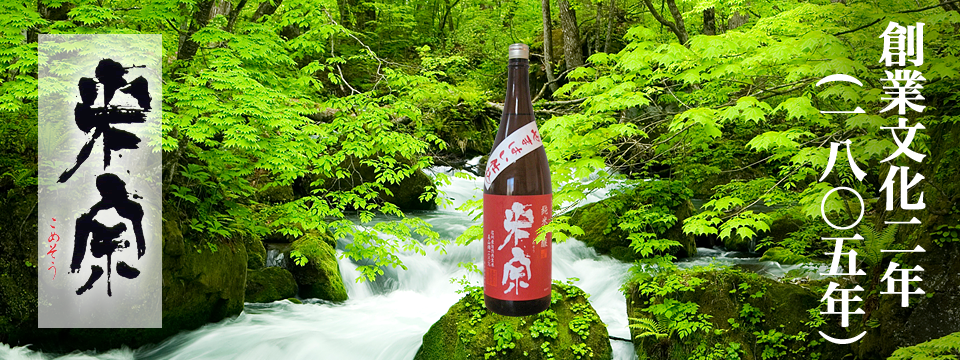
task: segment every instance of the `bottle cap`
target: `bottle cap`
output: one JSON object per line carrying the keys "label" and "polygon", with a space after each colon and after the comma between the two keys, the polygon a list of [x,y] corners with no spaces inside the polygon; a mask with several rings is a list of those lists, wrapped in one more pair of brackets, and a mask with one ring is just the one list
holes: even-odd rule
{"label": "bottle cap", "polygon": [[509,46],[509,58],[512,59],[516,58],[529,59],[529,46],[521,43],[516,43],[518,44],[513,44]]}

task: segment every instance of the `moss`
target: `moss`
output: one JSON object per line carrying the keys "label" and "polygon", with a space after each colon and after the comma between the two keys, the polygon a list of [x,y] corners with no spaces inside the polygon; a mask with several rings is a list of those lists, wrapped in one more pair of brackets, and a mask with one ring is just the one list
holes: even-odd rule
{"label": "moss", "polygon": [[[35,267],[27,267],[23,261],[7,261],[7,257],[24,258],[35,258],[37,250],[34,236],[37,232],[36,221],[25,222],[22,232],[8,231],[0,232],[0,273],[0,341],[15,346],[31,344],[33,349],[51,352],[69,352],[75,350],[103,350],[125,346],[133,348],[160,341],[181,331],[195,329],[206,324],[239,314],[243,308],[247,257],[243,243],[228,239],[217,242],[218,251],[214,252],[207,249],[197,252],[193,245],[185,245],[181,231],[183,219],[171,206],[164,206],[163,220],[162,317],[162,328],[150,329],[37,329],[37,271]],[[13,216],[0,218],[0,229],[14,229],[10,224],[30,216],[35,218],[36,188],[29,192],[19,195],[15,203],[7,201],[3,205]]]}
{"label": "moss", "polygon": [[726,250],[731,251],[750,252],[755,251],[754,246],[751,239],[746,239],[734,233],[725,239],[722,240],[723,246]]}
{"label": "moss", "polygon": [[250,238],[245,241],[245,246],[247,253],[248,262],[247,263],[247,268],[256,270],[264,267],[266,259],[267,252],[263,242],[255,238]]}
{"label": "moss", "polygon": [[269,267],[257,270],[247,270],[247,277],[245,295],[245,302],[249,302],[262,303],[275,301],[296,296],[297,292],[297,285],[291,273],[285,269],[278,267]]}
{"label": "moss", "polygon": [[316,298],[334,301],[343,301],[347,299],[347,293],[340,272],[334,248],[330,245],[328,237],[314,232],[309,232],[292,244],[292,248],[305,256],[308,261],[303,266],[293,265],[290,269],[299,288],[299,297],[304,298]]}
{"label": "moss", "polygon": [[796,254],[788,249],[781,247],[775,247],[764,252],[760,260],[763,261],[774,261],[784,265],[791,265],[803,263],[808,263],[812,260],[804,256]]}
{"label": "moss", "polygon": [[260,189],[257,194],[258,199],[263,202],[268,203],[280,204],[295,200],[294,190],[292,184],[286,185],[276,185]]}
{"label": "moss", "polygon": [[630,246],[629,233],[619,227],[620,219],[629,211],[644,205],[652,206],[651,210],[670,214],[678,218],[674,225],[658,234],[661,238],[679,241],[682,247],[673,249],[673,254],[679,257],[695,256],[697,252],[695,238],[691,235],[682,232],[682,222],[693,214],[693,204],[685,197],[683,191],[673,189],[676,183],[668,182],[645,185],[641,188],[616,195],[598,202],[585,205],[572,211],[569,223],[580,227],[585,233],[576,237],[602,254],[607,254],[621,261],[631,262],[637,259],[637,254]]}
{"label": "moss", "polygon": [[302,301],[296,298],[290,297],[292,298],[289,298],[285,299],[291,302],[291,303],[298,304],[303,304]]}
{"label": "moss", "polygon": [[640,329],[630,328],[639,359],[684,359],[696,356],[705,356],[712,352],[724,353],[733,344],[738,344],[735,351],[741,359],[748,360],[770,358],[774,353],[778,359],[809,359],[818,356],[822,359],[839,359],[845,357],[850,349],[825,342],[815,331],[822,331],[835,336],[847,334],[837,323],[820,323],[816,321],[819,311],[812,313],[808,310],[818,308],[822,294],[812,288],[812,283],[805,286],[779,282],[754,274],[731,269],[695,269],[659,275],[642,282],[648,284],[689,284],[686,289],[669,292],[664,297],[644,295],[640,290],[641,281],[627,284],[627,312],[629,318],[654,318],[644,309],[668,299],[699,304],[698,313],[708,315],[711,329],[695,332],[683,338],[673,336],[663,342],[651,337],[639,337]]}
{"label": "moss", "polygon": [[422,345],[415,357],[416,360],[441,359],[445,360],[468,359],[611,359],[612,353],[606,328],[588,302],[585,293],[573,286],[555,283],[552,289],[552,302],[549,309],[539,314],[523,317],[508,317],[495,314],[486,310],[481,288],[474,288],[433,325],[424,336]]}
{"label": "moss", "polygon": [[[901,307],[899,296],[876,294],[886,290],[887,283],[879,281],[887,269],[888,263],[882,263],[872,269],[864,269],[872,278],[860,280],[860,284],[869,295],[864,297],[864,309],[870,316],[858,323],[851,322],[852,331],[867,331],[867,335],[857,343],[853,344],[860,359],[884,358],[899,348],[914,345],[960,332],[960,242],[938,242],[939,238],[934,235],[941,226],[956,226],[960,221],[960,160],[960,146],[933,146],[922,163],[909,169],[929,177],[910,190],[912,194],[924,193],[925,210],[904,210],[897,206],[891,212],[878,212],[873,223],[894,219],[909,219],[914,216],[923,221],[921,225],[902,226],[898,229],[893,246],[905,249],[911,249],[918,245],[926,249],[925,253],[906,254],[894,257],[901,269],[910,269],[919,266],[925,270],[918,274],[923,280],[915,284],[927,294],[910,296],[909,307]],[[960,127],[948,122],[928,126],[924,133],[941,144],[960,144]]]}

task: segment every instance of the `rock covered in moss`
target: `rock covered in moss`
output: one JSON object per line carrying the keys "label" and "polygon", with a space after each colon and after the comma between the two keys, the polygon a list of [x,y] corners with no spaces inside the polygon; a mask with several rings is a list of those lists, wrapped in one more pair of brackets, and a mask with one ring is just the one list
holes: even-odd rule
{"label": "rock covered in moss", "polygon": [[285,269],[278,267],[268,267],[263,269],[253,270],[247,270],[247,276],[245,298],[246,302],[260,303],[271,302],[293,297],[297,295],[297,285],[292,274]]}
{"label": "rock covered in moss", "polygon": [[[69,352],[75,350],[103,350],[125,346],[132,348],[158,342],[183,330],[192,330],[211,322],[238,315],[243,310],[247,261],[246,251],[243,242],[229,239],[217,241],[216,251],[212,251],[207,244],[199,245],[201,240],[185,239],[181,230],[187,220],[165,203],[162,224],[163,247],[162,288],[162,328],[144,329],[37,329],[37,272],[35,267],[27,266],[22,259],[35,259],[37,251],[36,221],[25,222],[22,231],[0,231],[0,296],[0,341],[15,346],[31,344],[34,349],[53,352]],[[6,199],[2,205],[11,216],[0,219],[0,229],[16,229],[26,217],[36,218],[36,188],[14,199]],[[7,261],[9,257],[20,261]]]}
{"label": "rock covered in moss", "polygon": [[618,226],[627,212],[645,206],[650,206],[650,210],[673,216],[677,219],[670,227],[656,234],[661,238],[678,241],[682,246],[672,250],[677,257],[695,256],[697,252],[694,235],[686,234],[682,231],[682,224],[685,219],[692,216],[694,209],[686,190],[679,183],[665,181],[646,183],[635,189],[573,210],[569,223],[580,227],[585,233],[576,237],[602,254],[608,254],[622,261],[634,261],[638,256],[630,246],[629,233]]}
{"label": "rock covered in moss", "polygon": [[631,332],[639,359],[736,358],[745,360],[764,359],[841,359],[851,351],[849,347],[835,345],[820,338],[819,330],[836,337],[846,337],[847,333],[835,322],[827,322],[820,315],[819,308],[822,292],[811,284],[801,285],[783,283],[739,270],[702,268],[664,273],[627,284],[627,311],[631,324]]}
{"label": "rock covered in moss", "polygon": [[304,264],[298,264],[294,261],[289,269],[293,276],[299,289],[299,297],[304,298],[316,298],[334,301],[343,301],[347,299],[346,289],[343,283],[335,250],[328,240],[328,235],[315,232],[309,232],[292,243],[292,249],[300,254],[308,261]]}
{"label": "rock covered in moss", "polygon": [[245,241],[245,245],[248,260],[247,265],[247,269],[260,269],[265,268],[267,251],[262,241],[255,238],[250,238]]}
{"label": "rock covered in moss", "polygon": [[[163,328],[180,330],[197,328],[207,323],[238,315],[243,309],[247,262],[247,253],[243,243],[237,240],[222,240],[214,252],[196,243],[203,240],[190,240],[186,250],[180,257],[163,256]],[[182,225],[186,220],[171,216],[164,216],[164,222],[175,221]],[[165,226],[164,238],[171,237],[184,237],[177,231],[168,233]],[[171,231],[176,230],[176,226],[171,226]]]}
{"label": "rock covered in moss", "polygon": [[755,247],[756,234],[753,238],[749,239],[742,237],[736,233],[732,233],[731,235],[726,238],[722,239],[722,243],[724,248],[729,251],[746,252],[753,252],[756,250]]}
{"label": "rock covered in moss", "polygon": [[540,314],[523,317],[510,317],[494,314],[486,309],[481,288],[473,288],[429,329],[424,336],[422,345],[414,360],[501,359],[611,359],[612,352],[606,327],[587,300],[587,295],[577,287],[554,282],[550,308]]}
{"label": "rock covered in moss", "polygon": [[259,189],[256,195],[258,200],[265,203],[281,204],[295,200],[296,198],[295,192],[292,184],[281,185],[277,184]]}
{"label": "rock covered in moss", "polygon": [[[918,245],[927,250],[923,253],[905,254],[896,258],[900,269],[912,269],[919,265],[924,271],[911,273],[921,278],[923,282],[913,282],[911,288],[920,287],[927,294],[910,296],[908,307],[902,307],[900,295],[872,295],[886,290],[887,282],[878,281],[888,267],[889,263],[880,263],[878,269],[865,269],[866,273],[875,275],[871,281],[862,281],[861,285],[871,296],[864,301],[876,300],[874,309],[864,309],[871,314],[869,325],[864,322],[857,324],[851,323],[851,328],[861,327],[852,331],[867,331],[867,336],[852,345],[861,359],[883,358],[898,348],[915,345],[955,333],[960,332],[960,255],[960,207],[957,202],[960,197],[960,158],[957,145],[932,147],[923,162],[911,170],[929,177],[910,190],[914,194],[924,192],[924,210],[906,210],[896,206],[892,212],[882,212],[882,220],[919,218],[922,225],[907,225],[899,227],[893,246],[905,249],[912,249]],[[928,127],[924,132],[941,144],[960,144],[960,127],[946,122]]]}

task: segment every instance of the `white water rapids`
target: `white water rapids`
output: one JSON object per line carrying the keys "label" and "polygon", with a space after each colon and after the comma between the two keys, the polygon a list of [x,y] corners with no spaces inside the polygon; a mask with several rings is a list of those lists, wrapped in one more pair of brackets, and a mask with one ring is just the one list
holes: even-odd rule
{"label": "white water rapids", "polygon": [[[413,358],[426,332],[462,295],[457,293],[461,286],[450,281],[466,276],[478,285],[481,277],[458,267],[458,262],[471,262],[481,266],[482,250],[478,241],[468,246],[447,245],[447,255],[428,250],[427,255],[400,254],[408,270],[390,269],[376,282],[356,283],[358,265],[347,259],[338,260],[349,297],[347,301],[337,304],[308,300],[302,305],[284,301],[266,304],[248,304],[239,316],[178,334],[158,344],[135,349],[116,349],[97,353],[43,354],[24,347],[12,348],[0,342],[0,359],[98,359],[107,360],[136,359],[312,359],[409,360]],[[580,278],[574,284],[590,294],[589,300],[605,324],[611,336],[629,340],[625,299],[619,289],[628,275],[630,265],[596,253],[576,239],[553,245],[553,277],[557,280]],[[454,239],[475,222],[465,213],[454,210],[438,210],[411,214],[426,219],[443,238]],[[758,263],[755,258],[737,258],[712,249],[700,249],[702,256],[680,263],[682,267],[707,264],[713,256],[722,263],[753,265],[761,272],[781,274],[787,270],[774,263]],[[442,189],[458,205],[480,193],[481,178],[470,180],[451,177],[451,184]],[[621,340],[611,340],[615,359],[636,359],[632,344]]]}

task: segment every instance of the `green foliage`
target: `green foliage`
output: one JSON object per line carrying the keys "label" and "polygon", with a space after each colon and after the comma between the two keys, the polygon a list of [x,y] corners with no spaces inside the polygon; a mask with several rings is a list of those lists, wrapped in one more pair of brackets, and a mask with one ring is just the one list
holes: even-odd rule
{"label": "green foliage", "polygon": [[887,360],[904,360],[908,359],[915,360],[955,360],[960,358],[960,333],[954,333],[946,336],[909,347],[901,348],[895,351]]}
{"label": "green foliage", "polygon": [[744,303],[740,311],[740,318],[749,323],[755,325],[761,321],[764,315],[764,313],[758,308],[753,306],[748,303]]}
{"label": "green foliage", "polygon": [[933,239],[934,243],[940,246],[944,246],[944,244],[952,242],[960,242],[960,225],[938,225],[934,232],[929,233]]}
{"label": "green foliage", "polygon": [[487,351],[484,355],[484,359],[496,358],[498,353],[506,355],[507,350],[516,348],[516,340],[522,337],[523,335],[515,330],[509,323],[500,322],[493,325],[493,333],[496,346],[492,347],[487,347]]}
{"label": "green foliage", "polygon": [[549,309],[537,315],[538,317],[529,328],[531,337],[538,338],[542,336],[546,338],[556,339],[558,334],[557,329],[557,320],[555,312]]}
{"label": "green foliage", "polygon": [[643,310],[651,314],[652,318],[638,319],[634,318],[630,319],[638,323],[629,326],[643,330],[637,337],[653,336],[663,342],[669,342],[674,335],[682,339],[698,331],[707,332],[712,329],[712,324],[708,321],[712,316],[705,314],[698,314],[698,304],[691,302],[682,302],[672,299],[664,299],[662,303],[649,306]]}
{"label": "green foliage", "polygon": [[859,233],[864,239],[862,244],[851,244],[856,248],[864,268],[870,268],[882,264],[883,260],[895,255],[892,253],[883,253],[882,250],[888,250],[893,249],[892,245],[896,239],[895,236],[899,225],[894,225],[886,226],[881,230],[877,230],[867,222],[858,227]]}
{"label": "green foliage", "polygon": [[[959,65],[955,62],[957,37],[952,29],[960,18],[954,11],[942,11],[933,0],[919,3],[846,1],[842,3],[774,1],[762,4],[703,2],[692,5],[699,10],[714,6],[717,14],[750,11],[760,19],[716,35],[694,34],[697,11],[684,14],[690,38],[687,44],[677,44],[669,31],[640,22],[627,31],[622,52],[592,56],[588,67],[569,74],[572,80],[554,95],[584,99],[580,114],[554,118],[547,125],[559,124],[564,136],[587,134],[635,125],[638,131],[605,137],[620,147],[607,157],[607,162],[638,177],[652,177],[667,165],[671,178],[709,188],[719,185],[703,212],[685,221],[684,231],[699,235],[738,236],[748,239],[765,230],[768,218],[744,208],[759,201],[766,205],[780,204],[801,209],[811,218],[819,217],[821,199],[833,186],[853,186],[860,194],[875,192],[879,184],[854,180],[847,164],[839,161],[826,183],[814,181],[825,171],[829,142],[851,139],[854,158],[869,175],[884,171],[876,162],[895,150],[888,133],[878,128],[895,123],[896,116],[878,113],[885,102],[880,100],[882,70],[874,66],[883,43],[876,38],[887,22],[936,24],[925,28],[925,36],[935,36],[923,45],[938,55],[929,55],[917,70],[943,80],[937,69],[948,68],[943,74],[956,74]],[[840,72],[868,82],[863,88],[847,85],[813,85],[819,78]],[[828,215],[857,218],[836,195],[824,206]],[[729,178],[746,180],[752,190],[739,194],[723,190]],[[867,113],[849,117],[819,112],[852,108],[862,106]],[[944,117],[926,112],[910,122],[936,123]],[[912,149],[927,149],[931,143],[919,136]],[[809,246],[796,243],[789,247],[799,254],[807,254]],[[933,98],[949,98],[949,93],[927,88]],[[927,111],[944,112],[951,106],[939,108],[930,101]],[[567,117],[587,126],[566,125]],[[881,19],[877,25],[858,28],[874,19]],[[918,12],[908,10],[928,7],[932,10]],[[603,121],[612,117],[620,119],[615,123]],[[623,111],[634,107],[640,112]],[[864,19],[852,23],[846,19]]]}
{"label": "green foliage", "polygon": [[694,352],[691,358],[698,360],[741,360],[742,346],[739,342],[729,342],[726,347],[719,343],[713,344],[713,348],[709,348],[705,345],[701,344]]}

